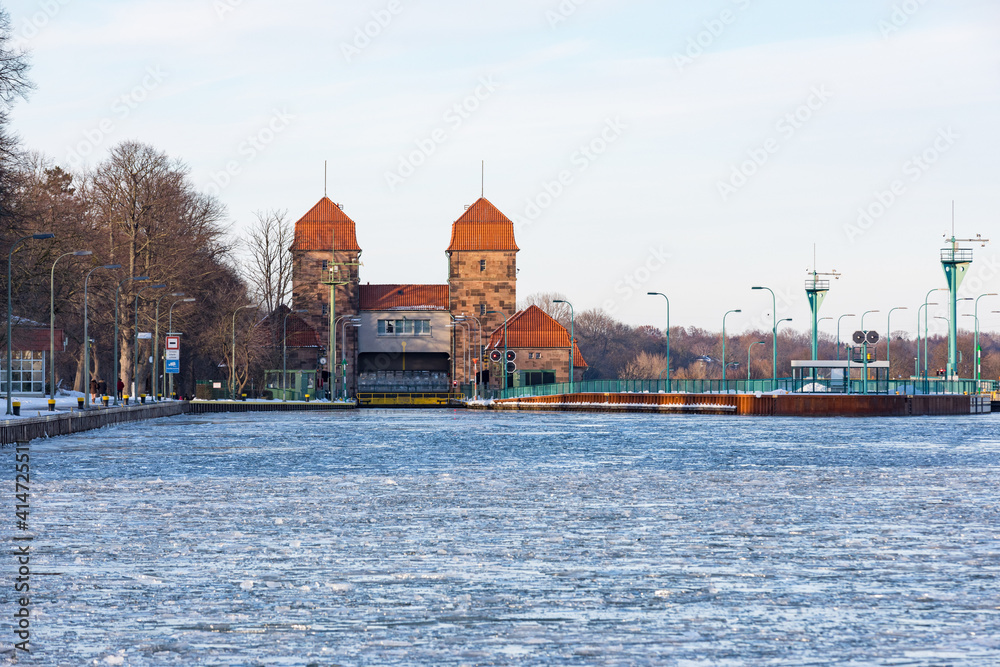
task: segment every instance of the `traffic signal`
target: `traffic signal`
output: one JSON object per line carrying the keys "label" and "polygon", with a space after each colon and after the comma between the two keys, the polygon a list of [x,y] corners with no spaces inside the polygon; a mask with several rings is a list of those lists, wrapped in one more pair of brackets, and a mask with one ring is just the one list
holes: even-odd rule
{"label": "traffic signal", "polygon": [[514,361],[509,361],[507,362],[506,363],[506,371],[509,375],[510,374],[514,373],[517,369],[516,364]]}
{"label": "traffic signal", "polygon": [[506,355],[506,361],[511,362],[515,361],[516,357],[516,352],[513,350],[507,350]]}

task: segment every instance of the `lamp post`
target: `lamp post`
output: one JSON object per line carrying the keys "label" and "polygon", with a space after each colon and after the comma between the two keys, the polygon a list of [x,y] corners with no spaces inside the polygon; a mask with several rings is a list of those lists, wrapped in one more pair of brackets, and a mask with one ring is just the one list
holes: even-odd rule
{"label": "lamp post", "polygon": [[865,329],[864,324],[864,319],[867,314],[880,312],[880,310],[870,310],[863,312],[863,313],[861,317],[861,330],[867,332]]}
{"label": "lamp post", "polygon": [[13,415],[12,400],[12,384],[13,380],[12,367],[13,358],[12,350],[12,256],[17,246],[24,241],[31,239],[36,240],[41,240],[53,238],[55,234],[49,233],[39,233],[20,238],[12,244],[9,252],[8,265],[8,288],[7,311],[7,364],[6,373],[7,415]]}
{"label": "lamp post", "polygon": [[646,293],[653,296],[658,295],[663,297],[666,302],[666,362],[667,366],[666,370],[667,374],[667,393],[671,393],[670,360],[670,302],[668,297],[664,293],[654,292],[650,292]]}
{"label": "lamp post", "polygon": [[[233,313],[232,318],[232,337],[230,379],[230,400],[235,400],[236,367],[235,336],[235,324],[236,314],[241,310],[256,307],[252,305],[239,306]],[[331,355],[334,353],[331,349]]]}
{"label": "lamp post", "polygon": [[573,394],[574,372],[574,338],[575,334],[574,330],[575,326],[575,312],[571,303],[564,300],[553,300],[553,303],[563,303],[569,306],[571,310],[571,321],[569,365],[569,374],[570,390]]}
{"label": "lamp post", "polygon": [[119,330],[119,301],[120,291],[123,284],[130,281],[147,281],[150,279],[145,276],[127,278],[120,281],[116,289],[115,304],[114,348],[114,380],[115,384],[114,391],[115,396],[113,404],[118,406],[118,393],[117,384],[120,380],[119,373],[119,357],[118,352]]}
{"label": "lamp post", "polygon": [[723,317],[722,334],[722,353],[723,371],[724,391],[728,394],[727,368],[726,350],[726,337],[725,333],[726,323],[726,318],[730,314],[743,312],[739,309],[734,310],[730,310],[725,313]]}
{"label": "lamp post", "polygon": [[360,318],[354,317],[346,316],[342,318],[341,328],[342,326],[342,334],[341,338],[342,342],[341,348],[342,356],[342,396],[345,403],[347,399],[347,389],[346,368],[347,364],[346,355],[346,326],[349,322],[355,328],[360,328]]}
{"label": "lamp post", "polygon": [[[747,355],[747,378],[748,382],[751,380],[750,359],[752,349],[754,345],[763,345],[766,343],[763,341],[756,341],[758,342],[753,342],[749,345]],[[749,392],[749,386],[748,389]]]}
{"label": "lamp post", "polygon": [[282,403],[287,401],[286,385],[287,379],[287,318],[292,314],[307,314],[309,311],[305,309],[299,309],[301,310],[289,311],[283,318],[283,332],[282,343],[283,359],[282,368],[283,372],[282,377]]}
{"label": "lamp post", "polygon": [[[172,323],[172,312],[173,308],[177,303],[188,302],[193,302],[197,299],[188,297],[190,298],[185,298],[172,302],[168,310],[168,335],[174,334]],[[166,377],[164,378],[165,394],[172,398],[173,394],[173,374],[169,374],[169,390],[167,387],[167,381]],[[168,375],[165,371],[164,376]]]}
{"label": "lamp post", "polygon": [[981,379],[981,367],[980,360],[981,356],[979,344],[979,330],[978,305],[979,299],[988,296],[998,296],[998,293],[986,293],[978,295],[975,299],[975,305],[974,309],[975,323],[974,350],[975,372],[975,378],[978,383]]}
{"label": "lamp post", "polygon": [[159,387],[158,360],[158,337],[159,309],[161,300],[169,296],[178,297],[182,297],[187,296],[182,292],[176,292],[162,296],[156,301],[154,334],[153,345],[153,367],[152,372],[153,400],[157,400],[157,391]]}
{"label": "lamp post", "polygon": [[[909,308],[907,307],[892,307],[888,312],[887,317],[886,340],[886,361],[891,365],[890,353],[891,333],[891,315],[894,310],[904,310]],[[890,371],[890,377],[891,375],[891,369]]]}
{"label": "lamp post", "polygon": [[92,255],[92,251],[85,250],[65,253],[59,256],[53,263],[50,275],[50,353],[49,361],[50,369],[50,398],[55,400],[55,351],[54,328],[54,272],[57,262],[66,256],[87,256]]}
{"label": "lamp post", "polygon": [[[141,293],[147,289],[161,289],[166,287],[165,283],[146,286],[138,290],[135,297],[134,336],[133,361],[133,396],[137,397],[140,391],[139,382],[138,351],[138,337],[139,333],[138,326],[138,304]],[[153,393],[155,394],[155,386],[156,384],[154,376],[152,384]]]}
{"label": "lamp post", "polygon": [[773,289],[761,286],[753,286],[752,290],[766,290],[770,292],[772,296],[772,319],[773,323],[772,334],[773,345],[772,356],[772,390],[777,390],[777,325],[778,323],[776,309],[776,297]]}
{"label": "lamp post", "polygon": [[87,288],[90,275],[99,269],[118,269],[122,267],[117,264],[94,267],[87,275],[84,282],[84,314],[83,318],[84,324],[84,383],[85,405],[89,410],[90,402],[89,379],[90,371],[90,360],[89,355],[90,347],[90,343],[88,335],[88,311]]}
{"label": "lamp post", "polygon": [[[917,320],[917,365],[915,373],[918,379],[920,376],[920,340],[921,342],[920,330],[921,310],[925,311],[924,339],[927,335],[926,318],[926,309],[930,306],[935,306],[940,305],[936,302],[928,303],[926,302],[918,307]],[[926,353],[925,351],[924,356],[926,362]],[[924,374],[926,380],[926,370]]]}
{"label": "lamp post", "polygon": [[[482,329],[480,320],[474,316],[467,316],[463,314],[456,318],[460,320],[471,319],[477,322],[478,338],[478,348],[476,356],[477,361],[476,366],[478,366],[478,362],[482,360],[483,356],[482,335]],[[475,395],[478,400],[480,393],[480,383],[477,378],[476,385]],[[473,373],[474,378],[478,373]]]}
{"label": "lamp post", "polygon": [[840,316],[837,320],[837,336],[836,340],[837,354],[837,360],[840,360],[841,345],[840,340],[840,332],[841,322],[844,317],[853,317],[857,314],[849,313]]}
{"label": "lamp post", "polygon": [[924,324],[924,379],[927,380],[928,370],[928,340],[929,336],[928,323],[928,314],[927,307],[930,295],[936,291],[950,291],[946,288],[935,288],[929,291],[925,297]]}

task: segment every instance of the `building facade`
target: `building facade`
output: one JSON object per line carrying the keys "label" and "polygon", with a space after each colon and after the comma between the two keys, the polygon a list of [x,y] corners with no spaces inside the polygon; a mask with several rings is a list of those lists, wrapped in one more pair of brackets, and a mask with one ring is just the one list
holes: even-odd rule
{"label": "building facade", "polygon": [[[300,316],[309,331],[295,331],[301,340],[318,342],[318,346],[289,347],[288,370],[327,370],[335,393],[353,395],[359,392],[442,392],[475,382],[490,381],[482,363],[487,342],[516,314],[518,246],[515,241],[513,222],[485,198],[480,198],[452,223],[450,242],[445,250],[448,261],[448,283],[433,285],[362,285],[359,272],[362,250],[357,240],[356,223],[326,196],[296,223],[293,246],[292,310],[309,312]],[[568,380],[568,352],[566,364],[552,366],[557,381]],[[533,312],[520,326],[538,321]],[[561,327],[568,342],[566,329],[552,320],[544,325]]]}

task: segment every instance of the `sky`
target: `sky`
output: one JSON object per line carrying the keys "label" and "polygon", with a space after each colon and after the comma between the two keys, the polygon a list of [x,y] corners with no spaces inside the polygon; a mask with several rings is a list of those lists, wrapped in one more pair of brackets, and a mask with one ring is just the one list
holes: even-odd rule
{"label": "sky", "polygon": [[[884,331],[892,307],[892,330],[916,331],[917,309],[931,289],[947,286],[938,256],[954,217],[959,238],[994,238],[984,247],[978,243],[962,296],[1000,292],[1000,238],[994,231],[1000,204],[996,158],[1000,148],[1000,4],[992,0],[614,0],[381,0],[350,2],[307,0],[20,0],[0,3],[11,15],[15,40],[30,51],[35,92],[13,112],[13,123],[27,147],[78,173],[97,164],[120,140],[141,140],[188,164],[193,182],[225,203],[234,236],[251,222],[255,211],[277,209],[298,220],[327,192],[356,223],[366,283],[445,283],[451,223],[482,193],[516,223],[519,297],[560,292],[579,312],[600,307],[626,323],[664,326],[664,301],[646,292],[663,292],[670,297],[671,325],[719,330],[727,310],[726,330],[771,329],[772,298],[754,284],[774,289],[778,316],[802,332],[812,324],[803,282],[813,267],[839,273],[819,315],[832,318],[871,311],[864,328]],[[978,306],[982,330],[1000,330],[1000,297],[984,297]],[[944,331],[945,299],[931,309],[931,331]],[[859,318],[845,318],[841,334],[860,327]],[[833,334],[836,318],[819,325]]]}

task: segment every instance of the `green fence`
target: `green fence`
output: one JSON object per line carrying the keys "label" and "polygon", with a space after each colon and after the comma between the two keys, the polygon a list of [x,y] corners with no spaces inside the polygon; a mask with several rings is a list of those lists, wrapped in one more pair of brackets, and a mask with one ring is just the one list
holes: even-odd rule
{"label": "green fence", "polygon": [[[757,380],[670,380],[669,393],[734,393],[747,394],[772,392],[776,390],[799,393],[836,393],[865,394],[865,384],[862,380],[840,381],[831,382],[822,380],[779,378],[776,385],[771,379]],[[500,392],[502,398],[514,398],[556,395],[574,393],[668,393],[668,380],[596,380],[572,383],[561,383],[512,388]],[[866,391],[870,394],[973,394],[997,391],[997,382],[977,382],[973,380],[960,380],[919,379],[915,380],[868,380]]]}

